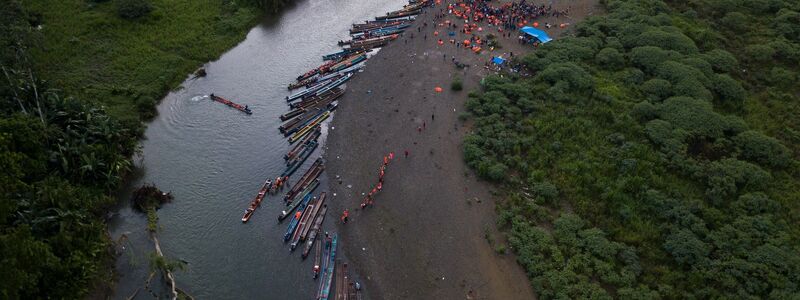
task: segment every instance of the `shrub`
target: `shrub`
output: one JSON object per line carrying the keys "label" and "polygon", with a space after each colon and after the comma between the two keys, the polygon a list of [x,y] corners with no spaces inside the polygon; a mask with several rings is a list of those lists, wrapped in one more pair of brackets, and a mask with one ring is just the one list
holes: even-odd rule
{"label": "shrub", "polygon": [[674,232],[667,237],[663,245],[664,249],[669,253],[678,264],[689,266],[707,260],[710,252],[710,245],[709,245],[702,241],[692,232],[686,229],[681,229]]}
{"label": "shrub", "polygon": [[791,158],[789,150],[776,139],[771,137],[766,136],[756,131],[744,131],[732,139],[741,152],[742,157],[749,160],[754,161],[763,165],[774,167],[782,167],[788,165]]}
{"label": "shrub", "polygon": [[782,9],[778,12],[777,16],[772,24],[774,24],[776,31],[783,35],[788,39],[800,41],[800,13],[787,9]]}
{"label": "shrub", "polygon": [[641,122],[645,122],[654,119],[658,117],[658,109],[654,105],[647,101],[643,101],[634,105],[630,113],[632,117]]}
{"label": "shrub", "polygon": [[746,94],[744,89],[740,83],[726,74],[718,74],[713,78],[711,87],[720,100],[725,106],[732,107],[740,107],[744,102]]}
{"label": "shrub", "polygon": [[451,90],[456,91],[461,91],[463,88],[463,84],[461,79],[457,77],[455,77],[452,82],[451,85]]}
{"label": "shrub", "polygon": [[534,193],[541,198],[546,202],[551,203],[557,197],[559,192],[556,186],[548,181],[543,181],[541,182],[534,182],[532,188]]}
{"label": "shrub", "polygon": [[647,95],[649,100],[656,102],[663,100],[672,96],[673,91],[672,84],[668,81],[663,79],[655,78],[645,82],[641,87],[641,90]]}
{"label": "shrub", "polygon": [[772,59],[776,52],[771,46],[762,44],[753,44],[745,47],[744,51],[746,56],[752,60],[758,62],[766,62]]}
{"label": "shrub", "polygon": [[136,19],[142,17],[146,15],[152,11],[152,7],[150,3],[146,0],[117,0],[117,12],[119,16],[125,19]]}
{"label": "shrub", "polygon": [[726,29],[734,31],[741,31],[745,30],[750,23],[747,17],[743,13],[737,12],[729,12],[721,19],[721,23],[723,24]]}
{"label": "shrub", "polygon": [[796,77],[796,73],[792,71],[779,67],[775,67],[771,69],[768,79],[769,82],[775,85],[782,87],[788,87],[795,83],[797,78]]}
{"label": "shrub", "polygon": [[562,82],[568,84],[567,88],[572,91],[585,91],[592,87],[594,83],[593,77],[581,67],[573,63],[553,63],[540,73],[538,77],[554,85]]}
{"label": "shrub", "polygon": [[729,52],[721,49],[715,49],[710,51],[703,54],[704,59],[710,64],[714,70],[724,72],[731,72],[737,67],[738,63],[737,59]]}
{"label": "shrub", "polygon": [[674,97],[666,100],[660,107],[660,117],[674,126],[695,135],[713,138],[722,137],[726,131],[730,128],[730,123],[728,119],[721,115],[713,111],[711,103],[704,101],[687,97]]}
{"label": "shrub", "polygon": [[681,58],[681,54],[675,51],[666,50],[653,46],[645,46],[641,47],[637,47],[632,49],[629,55],[632,63],[646,72],[653,74],[660,64],[668,60],[673,60]]}
{"label": "shrub", "polygon": [[636,40],[636,46],[655,46],[664,49],[677,51],[684,54],[698,53],[698,48],[689,37],[678,31],[671,31],[669,32],[658,29],[651,29],[639,35]]}
{"label": "shrub", "polygon": [[598,64],[605,66],[613,70],[616,70],[622,67],[625,61],[623,56],[617,49],[611,48],[605,48],[600,50],[596,56],[596,61],[597,59]]}

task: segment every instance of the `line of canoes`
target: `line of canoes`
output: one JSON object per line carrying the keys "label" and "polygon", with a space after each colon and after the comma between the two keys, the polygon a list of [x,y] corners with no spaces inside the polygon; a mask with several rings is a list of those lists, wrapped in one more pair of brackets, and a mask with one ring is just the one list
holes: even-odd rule
{"label": "line of canoes", "polygon": [[[419,2],[412,0],[410,4],[399,10],[360,24],[354,24],[350,31],[352,39],[338,43],[349,47],[337,52],[323,56],[324,63],[298,76],[296,82],[289,84],[288,90],[298,90],[285,97],[290,110],[279,117],[284,123],[278,128],[293,146],[283,155],[287,167],[274,182],[266,180],[248,206],[241,222],[247,222],[267,195],[288,185],[288,180],[308,159],[319,145],[323,124],[338,106],[338,100],[344,93],[343,85],[364,67],[368,52],[385,45],[409,27],[421,8],[429,4],[428,0]],[[315,249],[314,278],[321,276],[316,296],[320,300],[334,299],[339,300],[360,299],[360,285],[350,278],[347,264],[337,259],[338,236],[334,234],[330,236],[321,229],[328,210],[327,202],[333,199],[324,191],[315,196],[314,191],[320,186],[320,177],[325,169],[323,158],[317,158],[283,196],[286,207],[278,214],[278,222],[290,218],[282,239],[289,244],[291,252],[301,247],[303,260]],[[212,94],[212,99],[250,114],[250,109]]]}

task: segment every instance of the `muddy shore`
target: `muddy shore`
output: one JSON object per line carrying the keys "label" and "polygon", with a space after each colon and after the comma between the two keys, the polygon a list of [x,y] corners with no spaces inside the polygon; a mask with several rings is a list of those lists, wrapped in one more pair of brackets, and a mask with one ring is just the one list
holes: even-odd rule
{"label": "muddy shore", "polygon": [[[468,124],[459,120],[469,91],[479,89],[479,79],[491,72],[483,66],[492,56],[533,51],[532,47],[518,44],[515,36],[499,39],[503,49],[478,55],[448,43],[439,47],[432,32],[443,29],[435,27],[434,15],[443,5],[426,9],[403,36],[383,49],[367,63],[366,69],[347,84],[347,94],[341,99],[330,130],[325,154],[331,191],[335,194],[332,217],[337,218],[345,208],[350,209],[350,222],[337,228],[344,245],[342,249],[364,284],[369,299],[534,299],[535,295],[524,272],[511,254],[497,254],[486,238],[498,239],[500,235],[496,229],[495,200],[491,195],[492,186],[478,179],[464,162],[461,145],[464,137],[469,132]],[[358,206],[364,196],[378,181],[378,173],[384,156],[393,151],[396,156],[387,169],[383,189],[375,198],[375,205],[362,211]],[[449,86],[456,76],[463,80],[463,91],[452,91]],[[595,6],[588,6],[572,14],[580,16],[591,13]],[[543,18],[539,22],[574,22],[574,20]],[[462,70],[455,67],[453,58],[470,66]],[[466,36],[459,32],[455,38],[462,41]],[[485,31],[498,34],[495,27]],[[438,94],[434,87],[441,87],[444,91]],[[561,30],[549,33],[557,37]]]}

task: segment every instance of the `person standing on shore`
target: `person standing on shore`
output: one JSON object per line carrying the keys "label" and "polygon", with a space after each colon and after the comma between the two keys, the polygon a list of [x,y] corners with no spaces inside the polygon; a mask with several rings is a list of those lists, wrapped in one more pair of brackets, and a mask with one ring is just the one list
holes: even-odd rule
{"label": "person standing on shore", "polygon": [[346,208],[343,212],[341,219],[342,223],[345,224],[348,222],[349,212],[348,208],[347,210]]}
{"label": "person standing on shore", "polygon": [[405,157],[406,158],[408,158],[409,154],[409,151],[407,150],[404,151]]}

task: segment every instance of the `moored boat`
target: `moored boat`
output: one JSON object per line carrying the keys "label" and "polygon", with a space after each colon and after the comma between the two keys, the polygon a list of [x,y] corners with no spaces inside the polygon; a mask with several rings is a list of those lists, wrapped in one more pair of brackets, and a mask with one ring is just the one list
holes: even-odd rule
{"label": "moored boat", "polygon": [[[284,210],[278,215],[278,221],[281,222],[287,217],[292,214],[292,212],[296,209],[301,205],[303,201],[295,201],[292,203]],[[302,200],[311,193],[318,187],[319,183],[319,179],[314,179],[300,194]]]}
{"label": "moored boat", "polygon": [[295,163],[289,165],[285,171],[281,175],[281,177],[285,177],[290,176],[307,160],[319,144],[317,142],[313,142],[308,146],[307,146],[299,156]]}
{"label": "moored boat", "polygon": [[287,229],[284,235],[283,240],[285,242],[289,241],[297,230],[303,215],[305,214],[305,210],[309,207],[310,203],[313,198],[311,193],[308,193],[299,203],[298,207],[296,208],[297,212],[295,213],[295,217],[288,223]]}
{"label": "moored boat", "polygon": [[314,129],[312,134],[308,135],[299,143],[290,150],[284,155],[284,159],[287,160],[287,164],[291,160],[296,157],[298,153],[302,152],[312,141],[316,141],[321,134],[321,127],[318,126]]}
{"label": "moored boat", "polygon": [[337,242],[337,234],[333,234],[330,244],[329,248],[329,252],[328,259],[326,263],[326,267],[323,275],[323,279],[320,283],[320,287],[317,298],[320,300],[328,300],[330,293],[331,286],[334,273],[335,269]]}
{"label": "moored boat", "polygon": [[302,254],[303,258],[307,257],[316,239],[317,238],[323,222],[324,222],[325,215],[328,209],[326,205],[323,205],[314,222],[307,236],[308,238],[305,243],[305,247]]}

